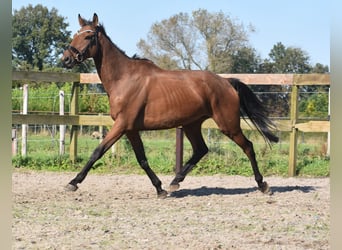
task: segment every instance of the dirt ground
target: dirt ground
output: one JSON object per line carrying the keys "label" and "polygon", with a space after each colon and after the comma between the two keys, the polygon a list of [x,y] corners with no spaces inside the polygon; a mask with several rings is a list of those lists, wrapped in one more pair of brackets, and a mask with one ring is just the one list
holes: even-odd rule
{"label": "dirt ground", "polygon": [[[63,187],[74,177],[76,173],[65,173],[13,171],[13,220],[12,225],[13,249],[164,249],[329,249],[330,208],[329,178],[291,178],[269,177],[265,178],[275,194],[266,196],[257,190],[253,177],[229,176],[214,176],[198,177],[188,176],[181,185],[181,189],[173,193],[165,199],[157,199],[155,190],[146,175],[102,175],[90,173],[76,192],[66,192]],[[173,176],[160,176],[166,189]]]}

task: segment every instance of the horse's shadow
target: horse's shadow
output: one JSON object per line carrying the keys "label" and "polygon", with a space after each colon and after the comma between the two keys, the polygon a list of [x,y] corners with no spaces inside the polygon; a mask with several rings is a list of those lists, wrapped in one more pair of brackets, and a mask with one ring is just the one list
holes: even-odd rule
{"label": "horse's shadow", "polygon": [[[191,189],[182,189],[177,191],[171,192],[170,197],[178,198],[182,198],[188,196],[196,196],[201,197],[199,196],[221,195],[239,195],[251,193],[257,191],[258,189],[257,187],[245,188],[230,188],[210,187],[202,186],[201,188]],[[299,191],[305,193],[307,193],[315,191],[317,189],[313,186],[273,186],[272,185],[271,190],[273,194],[278,193],[284,193],[294,191]]]}

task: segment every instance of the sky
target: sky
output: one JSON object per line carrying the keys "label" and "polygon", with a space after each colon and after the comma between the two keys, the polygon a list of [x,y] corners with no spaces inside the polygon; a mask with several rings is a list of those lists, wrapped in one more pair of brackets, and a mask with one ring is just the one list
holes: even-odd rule
{"label": "sky", "polygon": [[270,51],[276,43],[281,42],[287,47],[297,47],[307,52],[310,57],[310,61],[312,65],[319,63],[330,66],[330,1],[318,0],[292,0],[282,1],[260,0],[156,0],[99,0],[95,1],[45,0],[12,0],[12,11],[17,10],[30,4],[34,5],[41,4],[49,8],[53,7],[58,10],[58,14],[64,17],[69,25],[67,29],[74,33],[80,28],[77,19],[78,14],[87,19],[92,19],[94,12],[98,15],[100,23],[104,25],[107,33],[114,43],[130,56],[139,52],[136,45],[140,39],[145,39],[151,27],[155,22],[159,22],[181,12],[190,13],[199,9],[206,9],[210,12],[217,12],[222,11],[238,22],[242,23],[246,27],[251,24],[257,31],[249,35],[250,44],[263,59],[267,58]]}

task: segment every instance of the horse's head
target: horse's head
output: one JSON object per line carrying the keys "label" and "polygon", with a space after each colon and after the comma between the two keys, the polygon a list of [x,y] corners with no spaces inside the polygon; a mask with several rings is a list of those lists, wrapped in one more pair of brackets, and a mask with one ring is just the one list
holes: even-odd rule
{"label": "horse's head", "polygon": [[75,64],[79,64],[88,58],[94,57],[96,55],[98,43],[98,17],[95,12],[92,21],[87,21],[80,16],[80,13],[78,16],[79,23],[81,28],[74,36],[72,41],[66,50],[65,50],[61,59],[65,67],[72,68]]}

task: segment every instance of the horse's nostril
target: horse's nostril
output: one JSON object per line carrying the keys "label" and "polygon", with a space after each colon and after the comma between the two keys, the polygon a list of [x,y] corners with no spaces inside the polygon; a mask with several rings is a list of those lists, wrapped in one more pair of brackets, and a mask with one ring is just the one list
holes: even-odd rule
{"label": "horse's nostril", "polygon": [[62,59],[63,66],[67,68],[71,68],[73,65],[73,58],[70,56],[63,56]]}
{"label": "horse's nostril", "polygon": [[77,54],[76,59],[78,62],[82,62],[83,60],[83,55],[79,54]]}
{"label": "horse's nostril", "polygon": [[69,56],[67,56],[62,59],[63,60],[63,64],[66,66],[71,64],[72,62],[72,58]]}
{"label": "horse's nostril", "polygon": [[63,58],[64,63],[68,64],[66,63],[70,63],[71,60],[69,56]]}

